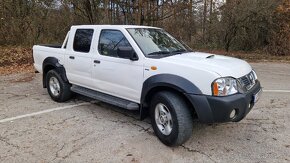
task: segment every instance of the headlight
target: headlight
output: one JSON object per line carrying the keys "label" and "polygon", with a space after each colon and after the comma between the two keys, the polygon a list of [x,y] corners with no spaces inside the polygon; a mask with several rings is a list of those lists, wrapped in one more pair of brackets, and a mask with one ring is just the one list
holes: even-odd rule
{"label": "headlight", "polygon": [[238,93],[238,87],[237,80],[234,78],[230,77],[226,77],[224,78],[220,78],[215,80],[212,85],[212,91],[214,96],[225,96],[234,94]]}
{"label": "headlight", "polygon": [[257,80],[258,78],[256,73],[253,69],[252,71],[253,75],[254,75],[254,79]]}

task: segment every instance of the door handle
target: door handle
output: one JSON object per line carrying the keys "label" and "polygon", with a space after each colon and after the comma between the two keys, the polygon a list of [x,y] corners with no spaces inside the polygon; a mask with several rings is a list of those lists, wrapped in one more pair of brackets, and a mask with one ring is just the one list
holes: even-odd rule
{"label": "door handle", "polygon": [[69,56],[70,59],[75,59],[75,57],[73,56]]}
{"label": "door handle", "polygon": [[94,60],[94,63],[100,64],[101,62],[102,61],[96,60]]}

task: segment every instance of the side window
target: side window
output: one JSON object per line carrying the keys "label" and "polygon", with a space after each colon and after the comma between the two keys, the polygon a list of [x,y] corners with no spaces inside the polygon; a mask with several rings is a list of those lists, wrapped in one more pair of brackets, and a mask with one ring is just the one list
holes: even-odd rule
{"label": "side window", "polygon": [[98,49],[100,54],[102,55],[114,57],[119,57],[117,53],[117,49],[120,47],[130,47],[132,48],[130,44],[126,38],[121,31],[115,30],[102,30],[100,35]]}
{"label": "side window", "polygon": [[83,52],[88,53],[90,50],[91,43],[93,35],[94,30],[92,29],[77,29],[75,35],[74,39],[73,46],[74,51],[81,52]]}

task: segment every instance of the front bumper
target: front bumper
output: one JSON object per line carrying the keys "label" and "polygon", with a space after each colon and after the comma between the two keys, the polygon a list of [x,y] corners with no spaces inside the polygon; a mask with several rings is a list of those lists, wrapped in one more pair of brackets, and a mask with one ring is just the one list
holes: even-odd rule
{"label": "front bumper", "polygon": [[[193,105],[198,117],[201,122],[209,123],[220,122],[236,122],[242,120],[249,112],[253,107],[255,105],[254,100],[254,95],[258,93],[261,89],[261,86],[259,81],[257,81],[255,85],[247,92],[245,93],[241,93],[224,97],[208,96],[204,95],[200,95],[186,94],[186,95]],[[230,115],[233,110],[237,111],[236,112],[235,116],[231,118]]]}

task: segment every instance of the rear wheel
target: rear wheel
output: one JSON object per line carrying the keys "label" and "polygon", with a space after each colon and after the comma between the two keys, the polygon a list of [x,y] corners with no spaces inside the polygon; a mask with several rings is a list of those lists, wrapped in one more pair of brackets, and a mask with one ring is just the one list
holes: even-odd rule
{"label": "rear wheel", "polygon": [[171,92],[163,91],[165,92],[160,92],[156,94],[151,102],[150,111],[151,121],[154,131],[156,135],[160,140],[162,142],[166,145],[171,146],[179,146],[185,142],[191,137],[192,133],[193,125],[193,121],[191,113],[188,107],[183,98]]}
{"label": "rear wheel", "polygon": [[70,90],[71,85],[67,82],[64,81],[56,70],[53,69],[53,70],[48,71],[47,75],[46,76],[46,84],[48,92],[50,96],[53,100],[58,102],[62,102],[66,101],[70,99],[72,95],[72,93]]}

